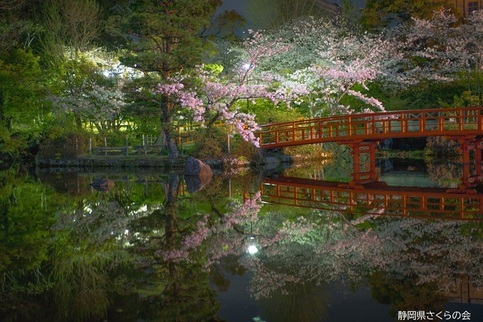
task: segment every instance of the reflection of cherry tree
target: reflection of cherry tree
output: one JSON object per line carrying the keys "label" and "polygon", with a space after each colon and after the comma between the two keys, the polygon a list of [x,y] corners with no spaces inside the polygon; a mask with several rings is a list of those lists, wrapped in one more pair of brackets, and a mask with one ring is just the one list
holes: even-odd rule
{"label": "reflection of cherry tree", "polygon": [[[316,283],[343,279],[354,282],[360,281],[365,277],[377,271],[383,271],[402,276],[417,276],[416,283],[421,285],[441,281],[448,282],[438,284],[443,292],[452,286],[448,283],[457,275],[473,275],[477,283],[483,283],[480,270],[482,246],[477,237],[477,226],[458,222],[444,221],[425,222],[413,219],[370,219],[348,222],[343,220],[329,223],[322,227],[311,228],[312,223],[299,227],[300,234],[292,233],[268,248],[265,256],[259,258],[267,267],[277,265],[282,272],[281,280],[297,280]],[[266,284],[264,279],[257,279],[255,296],[266,296],[264,290],[273,288],[273,277]],[[357,228],[359,224],[369,225],[373,228],[361,230]],[[288,272],[294,272],[290,278],[284,275]],[[262,271],[263,276],[268,274]]]}
{"label": "reflection of cherry tree", "polygon": [[[306,216],[293,219],[286,218],[279,214],[259,214],[260,204],[257,196],[243,203],[234,211],[219,219],[213,220],[206,216],[197,224],[197,229],[183,239],[179,244],[182,256],[173,256],[173,252],[163,252],[166,260],[189,261],[196,247],[200,246],[206,256],[205,270],[228,255],[239,256],[239,263],[254,273],[251,285],[253,295],[258,298],[266,297],[276,290],[283,293],[288,291],[291,285],[311,283],[318,284],[338,280],[361,282],[376,271],[403,277],[415,276],[415,283],[422,285],[444,281],[438,284],[441,288],[435,292],[448,290],[455,276],[464,275],[473,275],[475,282],[482,283],[480,270],[482,245],[478,240],[478,226],[467,223],[448,221],[422,221],[414,219],[404,219],[377,217],[363,217],[350,221],[335,213],[322,212],[313,212]],[[246,251],[250,236],[254,236],[260,251],[254,256],[249,255]]]}
{"label": "reflection of cherry tree", "polygon": [[240,249],[245,250],[248,234],[242,226],[248,222],[255,220],[261,205],[259,202],[260,198],[260,192],[255,197],[250,199],[239,205],[232,205],[235,209],[219,218],[216,224],[208,226],[209,216],[203,216],[196,224],[196,229],[185,236],[178,242],[178,247],[165,250],[159,250],[158,252],[165,260],[177,262],[188,261],[191,253],[193,251],[209,238],[210,244],[214,246],[209,251],[210,256],[206,264],[207,267],[220,259],[229,255],[240,253]]}
{"label": "reflection of cherry tree", "polygon": [[126,230],[131,223],[150,214],[146,207],[129,202],[129,198],[121,193],[112,196],[108,195],[104,196],[103,200],[97,201],[92,203],[88,202],[80,202],[74,211],[59,214],[58,220],[52,229],[61,231],[66,229],[74,231],[78,239],[89,235],[89,240],[100,244],[115,237],[121,240],[126,234]]}
{"label": "reflection of cherry tree", "polygon": [[[474,277],[473,282],[483,287],[483,278],[481,270],[483,245],[481,243],[481,229],[478,224],[449,221],[442,221],[426,222],[413,219],[409,220],[387,221],[381,225],[381,231],[392,236],[384,239],[395,243],[398,256],[390,264],[390,270],[401,275],[408,274],[413,274],[418,276],[417,284],[421,284],[442,281],[447,282],[452,281],[454,276],[470,275]],[[453,285],[449,283],[439,283],[440,288],[446,291]]]}

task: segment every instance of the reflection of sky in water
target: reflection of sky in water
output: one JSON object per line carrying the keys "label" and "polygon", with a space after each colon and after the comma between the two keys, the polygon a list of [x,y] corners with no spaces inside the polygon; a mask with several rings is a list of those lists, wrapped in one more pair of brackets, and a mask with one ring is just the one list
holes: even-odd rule
{"label": "reflection of sky in water", "polygon": [[428,187],[438,187],[439,185],[437,181],[433,180],[430,176],[426,174],[405,172],[396,172],[388,174],[380,175],[380,180],[385,182],[391,186],[407,186]]}
{"label": "reflection of sky in water", "polygon": [[332,283],[328,285],[331,293],[331,298],[329,304],[327,321],[351,321],[364,322],[383,321],[388,320],[389,312],[388,305],[375,303],[371,295],[371,290],[365,287],[362,287],[355,291],[348,290],[347,287],[341,288],[340,284]]}
{"label": "reflection of sky in water", "polygon": [[225,278],[229,279],[230,285],[228,289],[224,292],[219,293],[218,299],[221,306],[218,313],[219,317],[228,321],[252,321],[253,317],[260,315],[262,311],[258,306],[256,300],[250,295],[249,288],[249,284],[252,274],[247,273],[242,276],[237,276],[229,274],[225,274]]}
{"label": "reflection of sky in water", "polygon": [[[336,283],[331,283],[327,285],[322,285],[317,287],[321,293],[329,293],[328,301],[324,303],[325,308],[320,309],[323,311],[316,321],[336,321],[340,322],[349,321],[365,322],[384,321],[388,321],[389,311],[388,305],[376,303],[372,298],[370,289],[362,287],[355,291],[349,290],[347,286]],[[236,276],[229,274],[224,275],[230,280],[230,286],[228,290],[219,294],[218,299],[221,307],[217,315],[222,319],[232,322],[238,322],[253,321],[253,318],[258,316],[264,321],[276,321],[268,319],[266,313],[267,306],[277,310],[277,303],[266,300],[266,306],[258,302],[252,297],[248,291],[250,280],[253,274],[248,273],[242,276]]]}

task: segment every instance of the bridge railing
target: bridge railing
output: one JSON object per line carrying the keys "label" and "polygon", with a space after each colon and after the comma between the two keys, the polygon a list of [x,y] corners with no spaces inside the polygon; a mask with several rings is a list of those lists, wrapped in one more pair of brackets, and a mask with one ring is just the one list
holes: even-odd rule
{"label": "bridge railing", "polygon": [[423,218],[438,218],[468,220],[483,220],[483,194],[471,194],[453,193],[438,189],[422,189],[413,187],[409,189],[402,189],[398,187],[381,186],[380,188],[350,189],[329,182],[292,178],[279,178],[277,179],[266,179],[261,186],[261,197],[264,202],[300,207],[336,211],[349,214],[370,215],[405,216]]}
{"label": "bridge railing", "polygon": [[483,130],[483,107],[469,107],[467,108],[435,109],[415,110],[391,112],[356,114],[272,124],[262,125],[258,135],[262,147],[277,147],[316,143],[331,142],[346,143],[352,140],[377,140],[400,137],[413,137],[468,134],[481,135]]}

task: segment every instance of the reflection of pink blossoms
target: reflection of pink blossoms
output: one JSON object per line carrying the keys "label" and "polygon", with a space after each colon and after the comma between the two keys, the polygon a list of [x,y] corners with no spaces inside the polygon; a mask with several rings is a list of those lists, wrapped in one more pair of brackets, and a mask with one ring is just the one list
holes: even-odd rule
{"label": "reflection of pink blossoms", "polygon": [[250,258],[245,258],[242,260],[245,267],[256,273],[250,283],[250,289],[256,299],[271,297],[270,296],[274,290],[281,290],[283,295],[287,292],[283,290],[287,284],[294,283],[304,283],[299,277],[281,272],[278,272],[265,266],[263,262],[257,258],[252,257]]}
{"label": "reflection of pink blossoms", "polygon": [[248,199],[236,210],[227,214],[220,219],[220,224],[212,227],[211,232],[212,236],[210,242],[209,257],[205,267],[207,268],[218,260],[231,254],[237,255],[241,253],[245,252],[249,236],[248,234],[234,233],[236,227],[243,225],[256,220],[259,212],[262,206],[261,201],[261,193],[259,190],[253,197]]}
{"label": "reflection of pink blossoms", "polygon": [[189,256],[189,252],[197,248],[208,236],[209,231],[207,227],[208,216],[206,214],[203,219],[197,222],[197,229],[189,235],[185,237],[180,248],[176,249],[172,249],[164,251],[159,251],[165,261],[179,262],[183,260],[187,260]]}
{"label": "reflection of pink blossoms", "polygon": [[[208,222],[209,216],[205,215],[202,220],[197,222],[197,229],[185,237],[177,249],[161,250],[156,252],[162,256],[164,260],[174,262],[189,261],[189,257],[190,251],[196,250],[209,236],[211,239],[211,245],[218,245],[210,249],[209,253],[210,257],[208,261],[210,265],[214,261],[231,254],[237,254],[245,248],[244,244],[246,236],[238,234],[234,235],[228,234],[234,227],[255,219],[261,207],[260,198],[261,193],[259,192],[249,199],[248,199],[236,210],[227,214],[220,220],[220,224],[212,227],[208,229]],[[219,245],[225,245],[220,248]]]}

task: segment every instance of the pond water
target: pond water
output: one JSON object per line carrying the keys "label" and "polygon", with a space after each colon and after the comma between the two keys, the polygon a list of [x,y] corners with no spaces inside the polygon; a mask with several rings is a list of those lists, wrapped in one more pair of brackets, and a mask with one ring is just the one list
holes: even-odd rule
{"label": "pond water", "polygon": [[[0,321],[349,321],[408,321],[415,320],[452,321],[483,321],[483,194],[473,189],[463,190],[459,182],[463,171],[460,164],[447,160],[428,163],[422,160],[384,159],[377,162],[381,182],[372,185],[350,186],[351,166],[342,161],[299,164],[281,170],[243,171],[235,175],[217,175],[198,191],[181,174],[142,170],[138,171],[35,169],[19,166],[0,172],[0,288]],[[110,184],[103,188],[90,185],[98,179],[108,179]]]}

